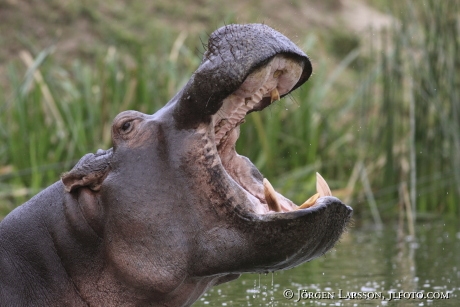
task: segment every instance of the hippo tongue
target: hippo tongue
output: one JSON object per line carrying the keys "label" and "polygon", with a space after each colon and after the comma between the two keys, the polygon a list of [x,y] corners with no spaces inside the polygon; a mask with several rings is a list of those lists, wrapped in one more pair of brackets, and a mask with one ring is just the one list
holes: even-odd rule
{"label": "hippo tongue", "polygon": [[284,55],[276,55],[268,63],[252,72],[237,90],[224,99],[222,106],[212,117],[212,122],[214,126],[214,140],[223,164],[228,173],[250,196],[254,205],[253,210],[259,213],[276,212],[285,212],[300,209],[304,209],[314,205],[319,197],[330,196],[331,192],[325,180],[317,173],[317,194],[308,199],[305,203],[298,207],[291,201],[275,191],[269,181],[265,178],[252,175],[256,170],[252,164],[235,153],[234,145],[239,135],[239,125],[244,122],[245,115],[253,111],[260,111],[289,92],[297,84],[303,69],[302,63]]}

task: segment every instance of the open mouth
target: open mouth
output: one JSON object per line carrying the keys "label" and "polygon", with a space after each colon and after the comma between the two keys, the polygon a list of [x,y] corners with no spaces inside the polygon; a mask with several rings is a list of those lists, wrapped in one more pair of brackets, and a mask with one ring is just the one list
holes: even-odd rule
{"label": "open mouth", "polygon": [[304,68],[302,62],[291,56],[279,54],[253,71],[245,80],[239,88],[224,100],[221,108],[213,115],[214,135],[215,143],[223,166],[232,179],[244,190],[252,205],[251,211],[258,214],[285,212],[308,208],[314,206],[320,197],[332,195],[326,182],[317,172],[317,193],[298,206],[281,194],[276,192],[268,180],[264,178],[248,159],[237,154],[235,150],[235,144],[239,135],[239,127],[244,121],[246,114],[263,109],[290,92],[295,86],[301,77]]}

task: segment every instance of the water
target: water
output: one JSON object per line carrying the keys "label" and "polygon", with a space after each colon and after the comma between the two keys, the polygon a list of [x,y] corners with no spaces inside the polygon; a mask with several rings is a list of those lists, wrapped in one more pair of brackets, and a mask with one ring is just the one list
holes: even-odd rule
{"label": "water", "polygon": [[[246,274],[235,281],[212,288],[192,306],[375,306],[460,306],[460,223],[456,220],[419,223],[416,228],[416,240],[412,240],[395,226],[387,225],[383,231],[377,232],[370,229],[351,229],[334,249],[325,256],[288,271],[276,272],[272,275]],[[294,296],[287,300],[284,296]]]}

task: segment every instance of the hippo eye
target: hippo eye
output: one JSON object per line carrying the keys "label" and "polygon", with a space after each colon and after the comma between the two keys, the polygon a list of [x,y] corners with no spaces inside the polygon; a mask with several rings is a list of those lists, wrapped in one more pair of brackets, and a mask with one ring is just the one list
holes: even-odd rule
{"label": "hippo eye", "polygon": [[122,131],[124,132],[128,132],[130,129],[132,125],[131,121],[128,121],[124,123],[123,124],[121,127]]}

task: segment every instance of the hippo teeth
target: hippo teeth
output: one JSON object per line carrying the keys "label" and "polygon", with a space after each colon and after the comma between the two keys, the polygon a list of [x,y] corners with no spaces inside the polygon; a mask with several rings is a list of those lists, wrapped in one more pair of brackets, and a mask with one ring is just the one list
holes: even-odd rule
{"label": "hippo teeth", "polygon": [[274,88],[271,92],[270,94],[271,96],[271,103],[273,103],[275,101],[280,100],[280,95],[277,89],[278,88]]}
{"label": "hippo teeth", "polygon": [[317,193],[312,196],[308,199],[300,206],[296,209],[305,209],[315,205],[318,198],[326,196],[332,196],[331,190],[330,189],[327,183],[323,177],[318,173],[316,173],[316,176],[317,180],[316,185]]}
{"label": "hippo teeth", "polygon": [[278,198],[274,189],[270,182],[269,183],[268,179],[264,178],[263,183],[265,199],[270,210],[277,212],[281,212],[281,206],[280,206]]}
{"label": "hippo teeth", "polygon": [[308,208],[312,206],[316,203],[316,200],[320,197],[319,194],[320,193],[317,193],[315,194],[305,201],[302,205],[297,208],[300,209],[304,209]]}
{"label": "hippo teeth", "polygon": [[[318,173],[316,173],[316,185],[317,193],[312,196],[308,199],[301,205],[296,209],[305,209],[315,205],[317,201],[320,197],[332,196],[331,191],[327,183],[323,177]],[[268,206],[269,211],[279,212],[283,212],[281,204],[276,192],[271,184],[267,178],[263,178],[263,183],[265,200]]]}
{"label": "hippo teeth", "polygon": [[323,177],[318,173],[316,173],[317,180],[316,187],[318,194],[319,192],[319,197],[329,196],[333,196],[332,195],[331,191],[327,183]]}

